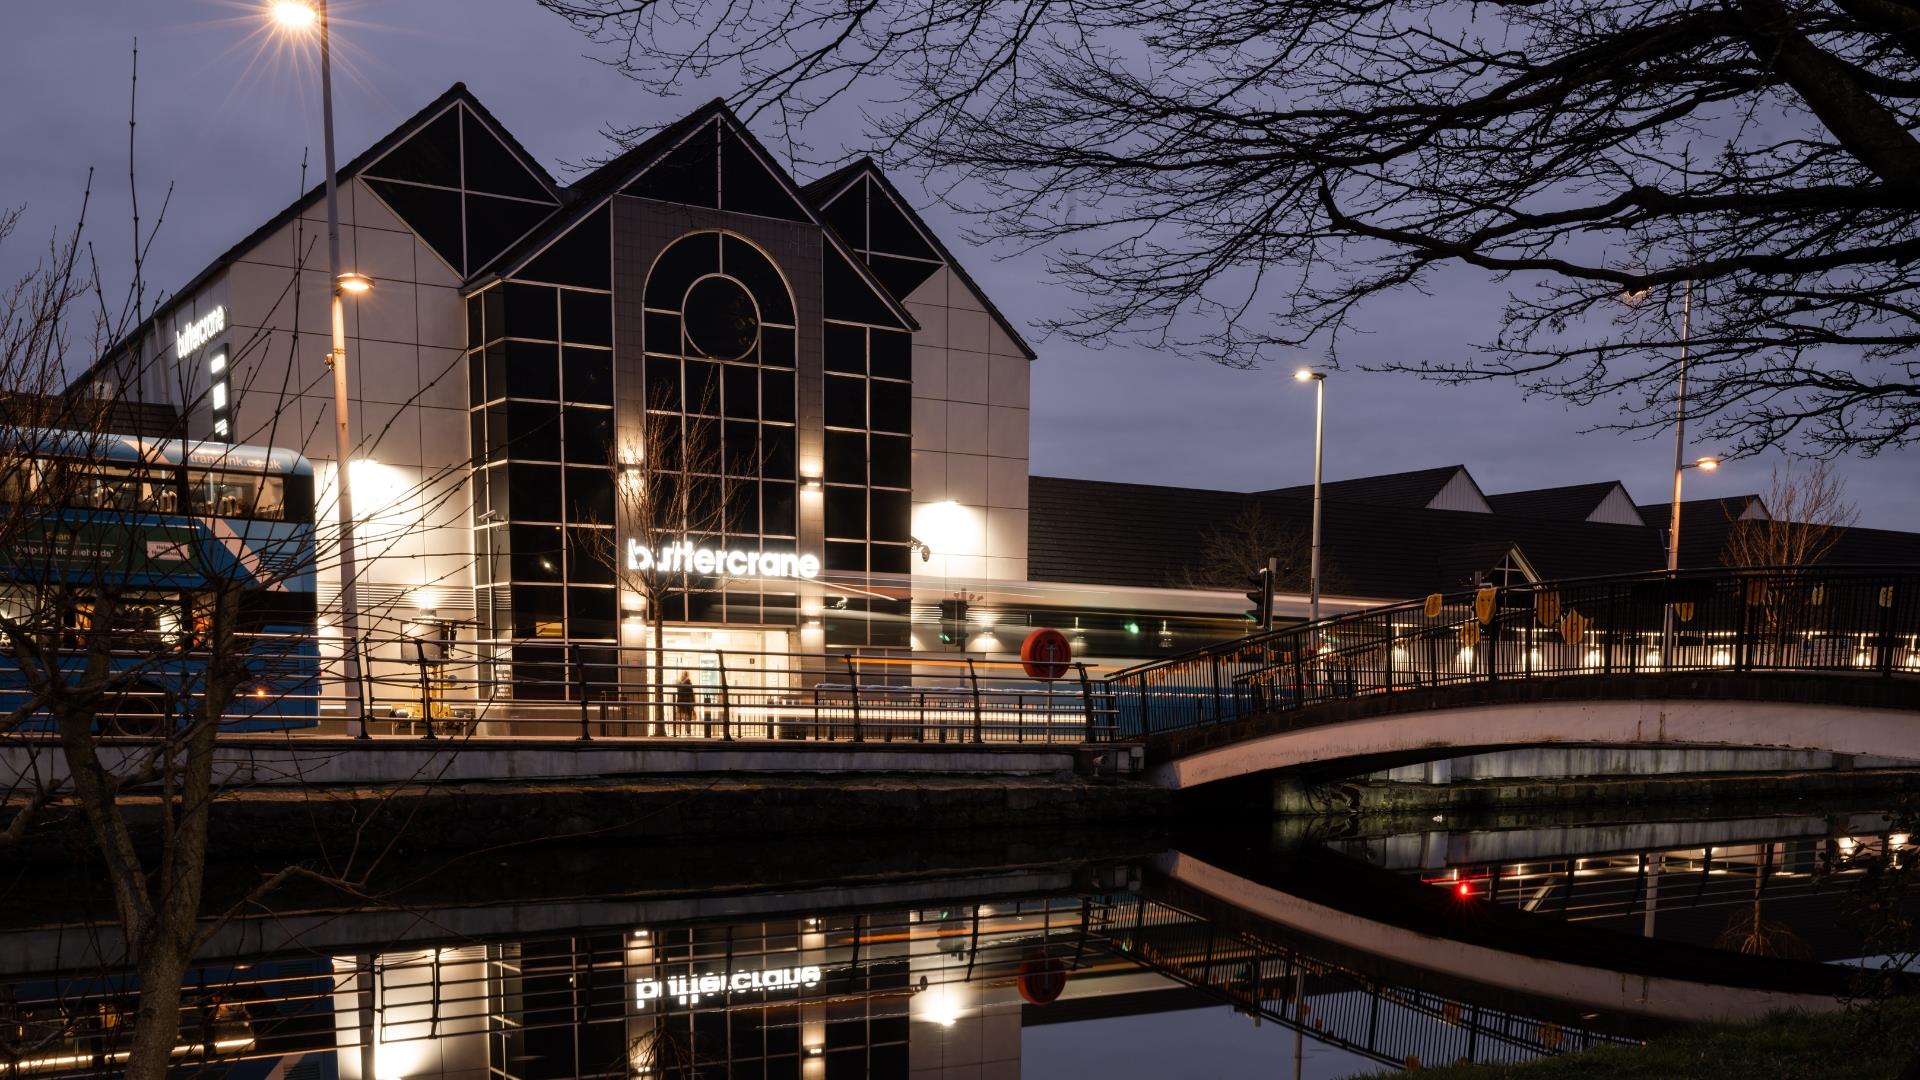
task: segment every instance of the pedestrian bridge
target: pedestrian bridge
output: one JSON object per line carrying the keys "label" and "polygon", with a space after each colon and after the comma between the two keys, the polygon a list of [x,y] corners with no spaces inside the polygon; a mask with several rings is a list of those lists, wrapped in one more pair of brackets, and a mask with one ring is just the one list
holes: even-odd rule
{"label": "pedestrian bridge", "polygon": [[1638,575],[1488,588],[1363,611],[1238,639],[1117,673],[1109,679],[1113,739],[1144,742],[1151,780],[1178,789],[1277,771],[1354,773],[1444,757],[1540,745],[1774,747],[1920,759],[1920,569],[1890,568],[1724,570]]}

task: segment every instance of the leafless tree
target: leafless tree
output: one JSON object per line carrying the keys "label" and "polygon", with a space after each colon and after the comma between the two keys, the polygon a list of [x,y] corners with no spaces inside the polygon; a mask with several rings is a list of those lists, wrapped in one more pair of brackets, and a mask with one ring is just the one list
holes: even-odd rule
{"label": "leafless tree", "polygon": [[[688,590],[688,573],[683,569],[668,569],[651,556],[677,543],[721,534],[724,496],[720,488],[721,452],[716,402],[711,396],[699,402],[688,401],[688,415],[678,415],[669,401],[660,398],[636,433],[622,436],[612,455],[615,465],[615,530],[592,530],[590,555],[612,571],[624,603],[637,598],[651,639],[647,696],[654,735],[665,732],[672,693],[665,672],[664,633],[670,606]],[[634,557],[635,545],[650,553],[644,560]]]}
{"label": "leafless tree", "polygon": [[605,48],[607,62],[661,92],[706,75],[738,87],[735,103],[803,148],[798,127],[854,88],[894,103],[867,110],[878,150],[891,162],[941,170],[945,197],[981,216],[986,234],[1050,250],[1056,270],[1086,301],[1046,325],[1092,343],[1129,335],[1244,366],[1307,346],[1338,359],[1368,300],[1430,285],[1441,267],[1468,267],[1510,292],[1501,327],[1475,354],[1396,366],[1455,383],[1500,379],[1578,403],[1620,401],[1626,429],[1670,423],[1683,299],[1691,297],[1690,412],[1739,454],[1782,443],[1869,454],[1915,442],[1920,406],[1920,234],[1920,11],[1905,0],[1575,0],[1490,5],[1458,0],[1118,0],[1092,5],[1032,0],[742,0],[539,0]]}
{"label": "leafless tree", "polygon": [[1791,464],[1776,467],[1763,502],[1769,514],[1761,519],[1746,518],[1734,521],[1727,542],[1724,561],[1732,566],[1808,566],[1821,562],[1858,518],[1857,506],[1845,497],[1845,481],[1824,461],[1817,461],[1797,472]]}
{"label": "leafless tree", "polygon": [[1238,589],[1266,569],[1269,558],[1278,558],[1281,571],[1275,590],[1304,590],[1309,584],[1310,540],[1306,530],[1275,518],[1255,501],[1232,518],[1208,524],[1200,535],[1195,564],[1177,572],[1169,583],[1179,587],[1207,589]]}

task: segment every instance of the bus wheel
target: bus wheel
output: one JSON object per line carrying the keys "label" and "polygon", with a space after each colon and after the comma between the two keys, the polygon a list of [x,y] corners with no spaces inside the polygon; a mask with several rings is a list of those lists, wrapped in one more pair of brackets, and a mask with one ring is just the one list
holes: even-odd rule
{"label": "bus wheel", "polygon": [[113,703],[113,715],[106,718],[103,727],[107,735],[149,737],[163,734],[165,727],[165,711],[161,703],[163,699],[158,693],[137,692],[120,698]]}

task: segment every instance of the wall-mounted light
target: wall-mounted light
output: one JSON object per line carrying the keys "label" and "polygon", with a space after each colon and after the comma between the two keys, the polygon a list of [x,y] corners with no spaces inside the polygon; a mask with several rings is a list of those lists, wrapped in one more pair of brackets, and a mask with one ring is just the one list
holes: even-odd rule
{"label": "wall-mounted light", "polygon": [[374,280],[369,276],[361,273],[349,271],[341,273],[336,280],[338,288],[343,292],[359,295],[369,292],[374,288]]}
{"label": "wall-mounted light", "polygon": [[801,479],[801,489],[806,492],[819,492],[823,491],[824,487],[822,479],[816,476],[808,476]]}

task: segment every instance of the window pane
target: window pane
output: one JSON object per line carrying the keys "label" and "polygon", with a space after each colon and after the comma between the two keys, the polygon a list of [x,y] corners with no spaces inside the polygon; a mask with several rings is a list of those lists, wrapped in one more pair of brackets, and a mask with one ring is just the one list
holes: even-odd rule
{"label": "window pane", "polygon": [[907,437],[876,435],[871,439],[871,483],[877,487],[909,488],[911,484],[911,443]]}
{"label": "window pane", "polygon": [[871,571],[877,573],[908,574],[911,570],[910,548],[904,545],[875,543],[870,547]]}
{"label": "window pane", "polygon": [[718,364],[708,361],[688,359],[685,363],[685,394],[684,407],[686,412],[712,416],[719,413],[719,397]]}
{"label": "window pane", "polygon": [[726,421],[724,428],[724,470],[728,475],[753,476],[758,474],[760,464],[757,440],[758,425],[741,421]]}
{"label": "window pane", "polygon": [[909,538],[911,513],[910,494],[904,491],[889,491],[873,490],[870,497],[871,507],[870,531],[872,539],[876,541],[906,542]]}
{"label": "window pane", "polygon": [[612,584],[615,580],[614,566],[619,555],[615,533],[611,530],[603,529],[570,528],[566,530],[567,550],[567,571],[570,582]]}
{"label": "window pane", "polygon": [[610,295],[563,290],[560,295],[563,338],[568,342],[592,345],[612,345]]}
{"label": "window pane", "polygon": [[508,419],[509,432],[508,457],[518,460],[558,461],[560,455],[560,441],[559,410],[556,405],[522,402],[508,402],[505,406]]}
{"label": "window pane", "polygon": [[763,514],[762,530],[766,535],[791,536],[796,534],[795,519],[795,485],[790,483],[766,482],[761,485]]}
{"label": "window pane", "polygon": [[834,432],[826,432],[825,479],[827,483],[862,484],[866,483],[866,436],[860,433]]}
{"label": "window pane", "polygon": [[871,428],[876,431],[911,433],[911,404],[910,383],[876,381],[869,383]]}
{"label": "window pane", "polygon": [[724,414],[729,417],[753,419],[759,415],[758,396],[759,373],[755,368],[742,365],[725,365],[722,373]]}
{"label": "window pane", "polygon": [[876,328],[871,331],[870,374],[876,377],[909,380],[912,374],[912,338],[910,334]]}
{"label": "window pane", "polygon": [[514,521],[561,521],[561,470],[558,466],[515,464],[506,467],[507,485],[511,490],[510,501]]}
{"label": "window pane", "polygon": [[616,635],[617,593],[612,588],[575,588],[567,589],[569,633],[575,637],[588,638],[611,638]]}
{"label": "window pane", "polygon": [[867,374],[865,328],[829,323],[825,326],[825,350],[824,365],[826,370],[857,374]]}
{"label": "window pane", "polygon": [[648,409],[679,412],[683,406],[681,383],[681,362],[677,360],[648,357],[645,364],[645,392]]}
{"label": "window pane", "polygon": [[504,312],[506,336],[550,340],[557,340],[557,290],[551,287],[528,285],[510,282],[504,286]]}
{"label": "window pane", "polygon": [[794,445],[795,441],[795,430],[789,427],[763,426],[761,430],[761,449],[760,472],[764,477],[792,479],[796,474]]}
{"label": "window pane", "polygon": [[679,315],[648,311],[644,315],[643,330],[645,351],[656,353],[678,355],[682,353]]}
{"label": "window pane", "polygon": [[865,380],[856,377],[828,375],[826,379],[825,422],[829,427],[866,428]]}
{"label": "window pane", "polygon": [[612,374],[612,351],[570,347],[563,350],[563,395],[565,400],[574,402],[613,405]]}
{"label": "window pane", "polygon": [[795,389],[794,374],[790,371],[770,371],[762,371],[762,417],[769,421],[792,422],[795,416]]}
{"label": "window pane", "polygon": [[561,530],[553,527],[519,524],[510,525],[511,545],[510,566],[512,578],[516,581],[531,582],[559,582],[563,580],[561,543]]}
{"label": "window pane", "polygon": [[759,494],[760,484],[749,480],[729,480],[727,486],[727,516],[724,525],[725,531],[730,535],[748,537],[757,535],[760,531]]}
{"label": "window pane", "polygon": [[547,400],[557,400],[559,395],[558,348],[551,344],[516,341],[505,342],[506,396]]}
{"label": "window pane", "polygon": [[865,558],[866,544],[857,542],[828,542],[825,546],[825,568],[829,570],[861,572],[866,570]]}
{"label": "window pane", "polygon": [[566,408],[563,451],[568,462],[610,465],[612,460],[613,440],[613,414],[610,410],[582,408]]}
{"label": "window pane", "polygon": [[482,405],[488,400],[485,390],[485,362],[484,351],[475,351],[467,355],[467,361],[470,396],[469,405]]}
{"label": "window pane", "polygon": [[761,333],[760,362],[765,367],[791,368],[795,366],[795,345],[794,332],[789,329],[763,326]]}
{"label": "window pane", "polygon": [[566,472],[566,520],[572,523],[613,524],[615,519],[612,473],[604,468],[568,468]]}
{"label": "window pane", "polygon": [[867,494],[865,488],[839,487],[828,486],[825,493],[825,530],[827,536],[844,539],[865,539],[867,535]]}

